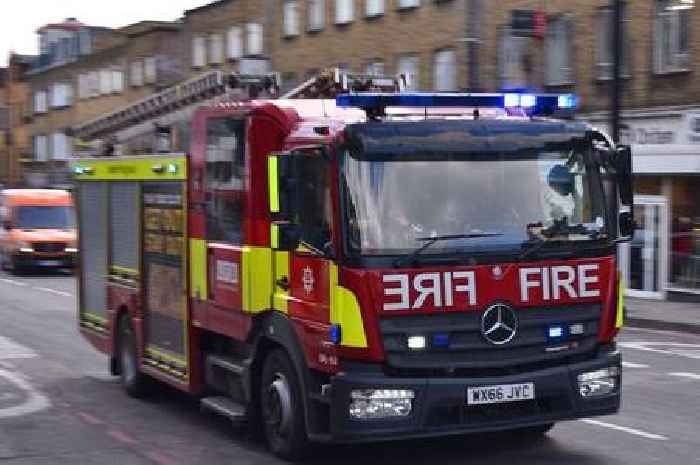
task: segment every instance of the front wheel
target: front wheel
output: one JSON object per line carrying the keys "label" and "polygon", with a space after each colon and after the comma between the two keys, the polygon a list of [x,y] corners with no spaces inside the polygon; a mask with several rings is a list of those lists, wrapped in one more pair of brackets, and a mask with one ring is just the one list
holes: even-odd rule
{"label": "front wheel", "polygon": [[278,349],[273,351],[266,357],[263,368],[261,383],[260,401],[262,425],[270,450],[277,456],[287,460],[298,460],[308,453],[308,440],[305,423],[304,408],[300,382],[289,357],[283,350]]}
{"label": "front wheel", "polygon": [[118,356],[119,368],[119,372],[122,385],[129,396],[137,398],[143,397],[148,393],[151,386],[151,380],[144,374],[140,372],[137,352],[136,339],[130,319],[127,315],[123,315],[119,321]]}

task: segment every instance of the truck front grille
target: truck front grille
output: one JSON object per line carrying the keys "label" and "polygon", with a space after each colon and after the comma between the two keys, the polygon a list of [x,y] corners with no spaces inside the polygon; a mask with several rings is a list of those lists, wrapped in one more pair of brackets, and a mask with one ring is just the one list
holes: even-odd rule
{"label": "truck front grille", "polygon": [[53,253],[62,252],[65,250],[66,244],[62,242],[34,242],[33,247],[34,251],[44,253]]}
{"label": "truck front grille", "polygon": [[[499,346],[491,344],[481,335],[481,311],[460,313],[402,316],[380,319],[380,325],[388,368],[400,370],[404,374],[411,372],[418,374],[426,370],[464,375],[481,375],[515,373],[530,369],[543,368],[583,358],[595,351],[601,307],[599,303],[578,305],[521,309],[516,309],[518,320],[517,336],[509,343]],[[548,340],[547,331],[551,325],[569,325],[581,322],[584,329],[582,334],[576,335],[559,342]],[[414,335],[426,335],[427,345],[426,350],[410,350],[407,345],[407,338]],[[431,346],[432,335],[448,334],[449,345],[443,348]]]}

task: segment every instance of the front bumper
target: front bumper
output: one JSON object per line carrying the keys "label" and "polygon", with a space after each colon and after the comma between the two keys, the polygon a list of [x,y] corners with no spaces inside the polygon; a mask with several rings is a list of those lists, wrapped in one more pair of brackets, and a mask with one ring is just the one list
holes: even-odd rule
{"label": "front bumper", "polygon": [[[330,438],[332,442],[363,442],[503,430],[574,419],[616,413],[620,406],[620,386],[611,394],[595,398],[584,398],[579,394],[577,376],[581,373],[616,365],[621,371],[621,358],[618,351],[601,351],[593,360],[514,375],[483,378],[456,378],[446,377],[424,378],[402,378],[390,377],[376,371],[348,371],[333,378],[331,384]],[[377,420],[357,420],[349,417],[350,392],[354,389],[371,389],[375,388],[398,389],[412,389],[415,393],[412,412],[408,417]],[[466,406],[466,393],[467,387],[522,383],[531,382],[535,385],[535,400],[476,406]]]}
{"label": "front bumper", "polygon": [[33,253],[16,253],[14,256],[14,262],[15,266],[24,267],[58,268],[74,268],[77,262],[77,258],[76,254],[62,253],[64,254],[52,254],[48,255]]}

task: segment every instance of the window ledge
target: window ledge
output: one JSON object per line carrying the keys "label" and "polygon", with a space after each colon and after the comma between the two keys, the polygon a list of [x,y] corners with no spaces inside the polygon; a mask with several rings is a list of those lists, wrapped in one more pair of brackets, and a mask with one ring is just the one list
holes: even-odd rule
{"label": "window ledge", "polygon": [[[613,82],[613,78],[611,77],[602,77],[598,76],[594,78],[594,82],[600,84],[605,84]],[[626,81],[630,80],[632,76],[629,74],[624,75],[620,76],[620,79]]]}
{"label": "window ledge", "polygon": [[350,19],[352,20],[342,21],[336,21],[335,24],[338,27],[345,27],[351,25],[354,21],[354,19]]}
{"label": "window ledge", "polygon": [[653,70],[652,75],[656,77],[662,77],[678,75],[689,74],[691,73],[691,69],[687,68],[682,68],[684,69],[679,69],[660,71],[654,71]]}
{"label": "window ledge", "polygon": [[309,27],[311,28],[307,28],[306,32],[309,34],[317,34],[323,31],[325,27]]}
{"label": "window ledge", "polygon": [[375,13],[365,14],[365,19],[369,21],[378,19],[384,16],[385,13],[383,12],[379,12],[381,13]]}
{"label": "window ledge", "polygon": [[572,87],[576,86],[576,83],[572,81],[568,81],[570,82],[550,83],[545,83],[544,86],[548,88],[555,87],[561,88],[562,87]]}
{"label": "window ledge", "polygon": [[297,31],[296,33],[283,34],[282,37],[283,39],[288,41],[296,38],[300,35]]}
{"label": "window ledge", "polygon": [[421,6],[419,5],[412,5],[402,6],[400,5],[395,8],[400,12],[405,12],[418,9]]}

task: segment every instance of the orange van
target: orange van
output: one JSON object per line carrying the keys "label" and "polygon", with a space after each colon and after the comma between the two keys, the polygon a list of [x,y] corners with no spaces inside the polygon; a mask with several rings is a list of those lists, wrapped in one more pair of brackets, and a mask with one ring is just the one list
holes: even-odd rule
{"label": "orange van", "polygon": [[75,266],[77,253],[77,242],[73,201],[70,193],[63,190],[31,189],[11,189],[0,191],[0,218],[2,222],[0,229],[0,263],[3,269],[17,271],[32,267],[66,268]]}

